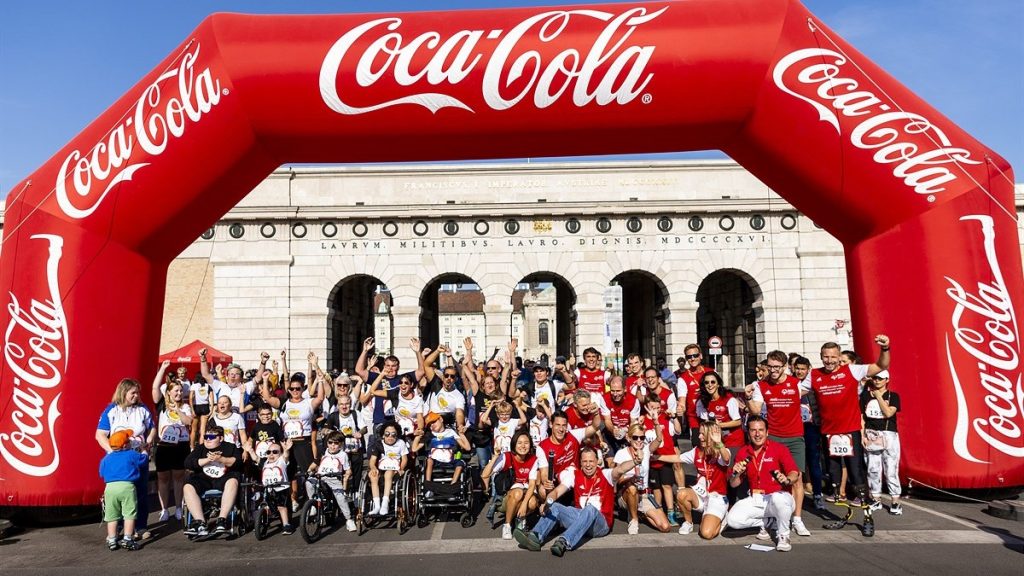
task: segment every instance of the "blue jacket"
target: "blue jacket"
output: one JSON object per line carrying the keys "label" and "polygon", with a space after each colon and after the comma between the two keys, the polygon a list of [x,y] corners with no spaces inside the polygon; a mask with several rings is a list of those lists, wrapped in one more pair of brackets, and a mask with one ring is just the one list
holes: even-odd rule
{"label": "blue jacket", "polygon": [[99,466],[99,473],[106,483],[121,481],[134,482],[140,478],[140,470],[148,464],[149,456],[129,449],[112,451],[102,459]]}

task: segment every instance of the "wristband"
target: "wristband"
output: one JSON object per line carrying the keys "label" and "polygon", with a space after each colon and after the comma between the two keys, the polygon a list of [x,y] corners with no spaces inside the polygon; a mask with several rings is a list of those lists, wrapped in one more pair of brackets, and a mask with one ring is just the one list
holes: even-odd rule
{"label": "wristband", "polygon": [[724,443],[720,442],[719,442],[715,444],[716,449],[720,449],[724,447]]}
{"label": "wristband", "polygon": [[880,347],[880,350],[884,352],[888,352],[890,349],[890,347],[888,346],[882,346],[884,347]]}

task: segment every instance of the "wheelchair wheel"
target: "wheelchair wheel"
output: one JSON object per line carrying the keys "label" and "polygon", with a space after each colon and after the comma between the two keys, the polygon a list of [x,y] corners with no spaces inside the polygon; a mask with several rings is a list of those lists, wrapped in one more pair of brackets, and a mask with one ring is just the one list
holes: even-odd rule
{"label": "wheelchair wheel", "polygon": [[300,531],[303,538],[309,545],[319,538],[323,524],[325,520],[322,502],[319,497],[314,497],[306,502],[303,506],[300,512]]}
{"label": "wheelchair wheel", "polygon": [[402,488],[402,492],[401,496],[403,500],[402,507],[407,518],[407,525],[418,524],[418,517],[420,513],[419,506],[419,496],[417,488],[418,483],[415,477],[411,472],[407,472],[403,478]]}
{"label": "wheelchair wheel", "polygon": [[468,528],[472,527],[475,523],[475,518],[468,512],[464,512],[460,517],[460,523],[463,528]]}
{"label": "wheelchair wheel", "polygon": [[254,534],[257,540],[264,540],[268,535],[270,523],[270,507],[264,504],[260,506],[255,519]]}

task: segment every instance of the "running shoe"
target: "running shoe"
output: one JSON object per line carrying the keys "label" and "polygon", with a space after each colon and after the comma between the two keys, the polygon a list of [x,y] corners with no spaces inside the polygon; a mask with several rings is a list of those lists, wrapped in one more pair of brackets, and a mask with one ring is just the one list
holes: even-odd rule
{"label": "running shoe", "polygon": [[169,512],[167,509],[163,509],[160,514],[159,519],[158,517],[158,522],[165,522],[169,520],[170,516]]}
{"label": "running shoe", "polygon": [[107,546],[110,551],[115,551],[119,549],[119,545],[116,537],[112,538],[106,538],[106,542]]}
{"label": "running shoe", "polygon": [[881,501],[877,498],[873,498],[868,502],[868,506],[871,511],[877,511],[881,510],[883,506]]}
{"label": "running shoe", "polygon": [[295,533],[295,528],[293,525],[289,524],[285,524],[282,529],[282,534],[287,535],[291,535]]}
{"label": "running shoe", "polygon": [[179,521],[182,519],[182,512],[180,508],[177,508],[174,515],[175,519]]}
{"label": "running shoe", "polygon": [[353,520],[349,519],[348,521],[347,519],[345,526],[347,531],[349,532],[353,532],[357,531],[357,527],[355,522]]}
{"label": "running shoe", "polygon": [[820,511],[826,509],[823,496],[820,494],[815,494],[813,497],[813,505],[815,510]]}
{"label": "running shoe", "polygon": [[810,531],[806,527],[802,520],[802,518],[798,516],[794,516],[792,520],[792,529],[800,536],[806,537],[811,535]]}
{"label": "running shoe", "polygon": [[569,550],[569,547],[565,538],[559,537],[552,545],[550,549],[552,555],[559,557],[563,556],[565,552]]}
{"label": "running shoe", "polygon": [[631,520],[628,524],[627,533],[631,535],[637,535],[639,531],[639,525],[638,520]]}
{"label": "running shoe", "polygon": [[214,520],[214,527],[211,534],[217,535],[226,533],[228,531],[227,520],[226,518],[218,518]]}
{"label": "running shoe", "polygon": [[859,507],[863,505],[864,504],[864,500],[859,496],[856,497],[850,501],[850,505],[854,507]]}
{"label": "running shoe", "polygon": [[373,516],[378,515],[380,511],[381,503],[379,500],[372,500],[370,510],[368,511],[368,515]]}
{"label": "running shoe", "polygon": [[901,504],[895,501],[890,507],[888,512],[892,515],[903,515],[903,510]]}
{"label": "running shoe", "polygon": [[184,531],[185,536],[194,536],[198,535],[200,528],[203,528],[205,532],[205,524],[201,521],[197,520],[193,520]]}
{"label": "running shoe", "polygon": [[123,549],[131,551],[139,550],[139,546],[135,539],[121,539],[120,545]]}
{"label": "running shoe", "polygon": [[509,524],[503,524],[501,538],[504,540],[510,540],[513,538],[512,533],[512,526]]}
{"label": "running shoe", "polygon": [[674,510],[668,512],[667,516],[668,520],[670,526],[675,527],[680,525],[677,519],[676,513]]}
{"label": "running shoe", "polygon": [[766,528],[762,527],[759,532],[756,536],[756,539],[766,541],[771,540],[771,537],[769,533]]}
{"label": "running shoe", "polygon": [[680,526],[678,533],[681,535],[691,534],[693,531],[693,524],[689,522],[684,521]]}
{"label": "running shoe", "polygon": [[540,540],[534,532],[527,532],[517,529],[513,531],[513,537],[518,543],[520,548],[531,551],[540,551],[542,544]]}
{"label": "running shoe", "polygon": [[776,550],[782,552],[787,552],[792,550],[792,546],[790,540],[788,536],[780,536],[776,546]]}

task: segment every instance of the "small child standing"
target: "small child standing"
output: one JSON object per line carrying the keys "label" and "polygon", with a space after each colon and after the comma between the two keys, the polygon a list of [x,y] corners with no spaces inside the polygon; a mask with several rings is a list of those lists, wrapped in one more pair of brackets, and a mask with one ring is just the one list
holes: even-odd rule
{"label": "small child standing", "polygon": [[147,464],[149,456],[131,449],[131,430],[120,430],[110,435],[109,442],[112,451],[100,461],[99,473],[106,483],[104,494],[104,520],[107,524],[107,546],[112,552],[119,548],[117,537],[117,526],[119,521],[124,520],[124,536],[119,546],[129,550],[138,550],[139,546],[133,537],[137,513],[137,500],[134,483],[139,477],[141,468]]}

